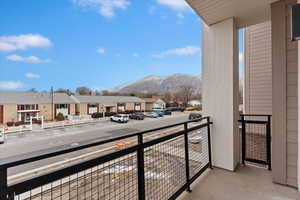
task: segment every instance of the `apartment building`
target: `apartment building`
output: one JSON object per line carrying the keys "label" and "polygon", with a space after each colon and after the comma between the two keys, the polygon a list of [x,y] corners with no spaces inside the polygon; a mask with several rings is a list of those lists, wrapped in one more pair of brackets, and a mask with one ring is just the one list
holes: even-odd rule
{"label": "apartment building", "polygon": [[137,97],[123,96],[75,96],[62,93],[52,93],[23,92],[22,92],[0,92],[0,124],[5,124],[8,122],[15,122],[19,121],[28,122],[31,117],[36,117],[43,116],[45,120],[51,120],[56,117],[58,113],[62,113],[64,116],[71,115],[90,115],[96,112],[114,112],[137,111],[145,111],[145,101]]}
{"label": "apartment building", "polygon": [[19,121],[28,122],[30,119],[30,117],[34,117],[43,116],[45,120],[52,120],[59,112],[66,116],[75,114],[75,106],[78,102],[73,96],[69,96],[63,93],[48,93],[26,92],[0,92],[0,124],[4,124],[8,122],[15,122]]}
{"label": "apartment building", "polygon": [[74,97],[78,100],[79,104],[77,104],[77,110],[79,115],[90,115],[96,112],[115,112],[136,111],[145,111],[145,102],[144,100],[137,97],[129,96],[86,96],[78,95]]}

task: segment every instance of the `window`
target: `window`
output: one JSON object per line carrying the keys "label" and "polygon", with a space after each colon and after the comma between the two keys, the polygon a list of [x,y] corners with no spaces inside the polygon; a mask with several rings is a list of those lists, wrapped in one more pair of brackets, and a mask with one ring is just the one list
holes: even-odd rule
{"label": "window", "polygon": [[67,109],[68,108],[68,104],[56,104],[56,108],[59,109]]}
{"label": "window", "polygon": [[141,103],[135,103],[135,105],[134,110],[139,111],[141,110]]}
{"label": "window", "polygon": [[38,108],[38,104],[22,104],[17,106],[17,110],[37,110]]}
{"label": "window", "polygon": [[118,111],[120,112],[124,112],[125,110],[125,103],[119,103],[118,106]]}

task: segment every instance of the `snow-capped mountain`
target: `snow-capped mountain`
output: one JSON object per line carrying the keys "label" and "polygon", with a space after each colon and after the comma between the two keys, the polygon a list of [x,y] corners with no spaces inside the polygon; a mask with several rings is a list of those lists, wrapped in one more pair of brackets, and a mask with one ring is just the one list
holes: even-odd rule
{"label": "snow-capped mountain", "polygon": [[191,75],[181,74],[175,74],[168,76],[164,77],[158,76],[153,75],[145,77],[143,79],[128,83],[124,85],[122,85],[111,90],[111,92],[128,93],[156,93],[161,94],[171,92],[171,93],[176,91],[180,89],[180,87],[185,86],[190,86],[193,88],[194,92],[200,92],[201,88],[201,79],[200,75],[194,75],[196,76]]}

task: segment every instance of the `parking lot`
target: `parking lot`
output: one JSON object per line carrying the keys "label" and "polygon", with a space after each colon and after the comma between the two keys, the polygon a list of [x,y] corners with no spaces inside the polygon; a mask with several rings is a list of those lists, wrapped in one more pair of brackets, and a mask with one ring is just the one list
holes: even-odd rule
{"label": "parking lot", "polygon": [[[130,120],[127,124],[121,124],[108,121],[102,121],[97,123],[93,123],[69,127],[50,129],[45,130],[10,134],[7,136],[5,144],[0,144],[0,159],[6,159],[10,157],[21,157],[25,154],[29,154],[36,151],[50,151],[61,145],[78,145],[84,142],[111,138],[136,132],[182,122],[188,120],[188,114],[178,113],[170,116],[166,116],[159,118],[146,118],[142,121],[138,120]],[[9,174],[13,175],[37,168],[37,167],[49,165],[60,161],[67,160],[73,157],[99,150],[99,147],[86,149],[85,152],[81,152],[69,154],[62,157],[58,157],[41,161],[37,164],[24,166],[14,169],[9,169]],[[105,146],[101,146],[101,148],[105,148]]]}

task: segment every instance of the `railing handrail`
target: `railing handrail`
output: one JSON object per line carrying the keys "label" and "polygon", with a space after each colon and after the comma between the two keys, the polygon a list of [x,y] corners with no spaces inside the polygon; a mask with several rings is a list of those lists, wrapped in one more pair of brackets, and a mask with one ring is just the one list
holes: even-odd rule
{"label": "railing handrail", "polygon": [[272,115],[268,114],[240,114],[240,116],[245,116],[245,117],[249,116],[250,117],[251,116],[256,117],[254,116],[259,117],[272,117]]}
{"label": "railing handrail", "polygon": [[104,140],[98,139],[93,139],[93,141],[90,140],[82,142],[84,144],[80,144],[77,146],[69,146],[73,144],[72,143],[70,144],[58,146],[54,148],[50,148],[42,150],[19,155],[17,156],[9,157],[2,159],[0,159],[0,169],[2,169],[14,167],[28,163],[37,161],[72,152],[81,150],[92,147],[97,146],[116,141],[136,136],[141,135],[143,135],[152,132],[161,130],[178,126],[191,123],[193,122],[197,122],[201,121],[205,119],[209,121],[209,117],[202,117],[202,118],[183,122],[169,125],[153,129],[151,129],[134,133],[109,139]]}
{"label": "railing handrail", "polygon": [[[78,173],[90,169],[91,177],[92,178],[93,169],[97,166],[105,164],[122,157],[131,155],[137,159],[136,164],[137,168],[137,179],[136,183],[138,188],[138,192],[137,196],[139,200],[145,200],[146,195],[145,188],[145,163],[144,154],[145,150],[159,144],[164,144],[168,141],[176,141],[176,139],[184,140],[184,145],[183,149],[185,154],[182,159],[185,159],[186,180],[181,184],[179,188],[174,191],[168,199],[175,199],[185,190],[190,191],[190,185],[207,169],[212,167],[211,151],[210,132],[210,126],[212,123],[207,116],[207,121],[203,123],[200,123],[195,126],[189,128],[187,123],[194,122],[201,122],[203,119],[198,120],[188,121],[179,124],[184,126],[183,130],[177,130],[176,132],[159,137],[156,137],[148,141],[143,141],[143,133],[145,131],[135,134],[138,138],[138,143],[126,148],[97,157],[75,163],[67,166],[63,166],[60,168],[47,173],[25,179],[15,183],[9,184],[7,182],[7,168],[0,169],[0,199],[8,200],[13,199],[17,196],[30,192],[30,196],[39,194],[34,192],[32,195],[31,191],[41,187],[41,191],[35,191],[43,193],[43,187],[51,183],[51,189],[49,188],[44,190],[44,192],[51,190],[51,196],[52,194],[52,188],[58,187],[52,184],[60,179],[61,189],[65,183],[62,179],[69,177],[68,182],[70,188],[70,181],[74,180],[70,177],[75,174],[78,180]],[[194,131],[207,127],[207,132],[205,137],[207,137],[207,149],[205,150],[208,161],[199,161],[201,168],[196,171],[190,177],[190,173],[191,168],[189,166],[190,162],[189,155],[189,143],[188,134]],[[79,186],[77,181],[77,196],[78,194]],[[165,127],[161,127],[159,130],[163,129]],[[154,131],[158,129],[150,129]],[[72,192],[69,188],[69,193]],[[176,125],[169,125],[172,127]]]}

